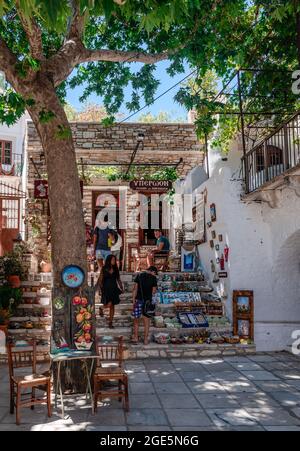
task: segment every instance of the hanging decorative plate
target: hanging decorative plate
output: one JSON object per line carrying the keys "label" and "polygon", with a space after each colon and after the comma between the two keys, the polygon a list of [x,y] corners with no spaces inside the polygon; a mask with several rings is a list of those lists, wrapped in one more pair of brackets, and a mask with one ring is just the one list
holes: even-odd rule
{"label": "hanging decorative plate", "polygon": [[55,309],[58,310],[62,310],[64,308],[65,302],[63,298],[60,298],[58,297],[54,299],[53,304]]}
{"label": "hanging decorative plate", "polygon": [[69,265],[64,268],[62,272],[62,280],[65,286],[69,288],[77,288],[81,287],[84,281],[85,277],[84,271],[78,266],[74,265]]}

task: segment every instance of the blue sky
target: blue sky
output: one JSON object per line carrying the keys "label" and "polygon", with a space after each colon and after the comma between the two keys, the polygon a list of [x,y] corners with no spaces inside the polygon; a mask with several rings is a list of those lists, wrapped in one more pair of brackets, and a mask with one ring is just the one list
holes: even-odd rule
{"label": "blue sky", "polygon": [[[133,117],[130,121],[135,121],[143,113],[150,112],[154,115],[158,114],[161,111],[167,111],[174,117],[178,117],[187,118],[187,111],[181,106],[173,100],[174,96],[180,87],[178,86],[158,100],[152,105],[148,107],[142,112]],[[157,91],[157,95],[159,95],[176,83],[178,82],[192,71],[187,66],[185,72],[171,77],[167,74],[166,70],[169,65],[169,61],[164,61],[157,64],[156,75],[158,80],[160,81],[160,85]],[[67,95],[67,101],[77,110],[81,110],[83,105],[79,100],[79,98],[83,91],[83,87],[81,86],[71,90],[69,88]],[[88,101],[93,103],[102,104],[101,97],[100,97],[92,93]],[[124,104],[119,111],[127,116],[129,113]],[[126,101],[130,99],[130,87],[125,91]],[[141,107],[145,103],[143,99],[141,101]]]}

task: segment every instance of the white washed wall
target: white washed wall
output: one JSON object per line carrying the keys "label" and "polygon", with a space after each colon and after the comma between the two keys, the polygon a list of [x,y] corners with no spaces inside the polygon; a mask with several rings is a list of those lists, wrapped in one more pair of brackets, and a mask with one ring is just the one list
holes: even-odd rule
{"label": "white washed wall", "polygon": [[300,199],[293,190],[285,189],[279,193],[279,201],[278,208],[272,209],[266,204],[251,203],[247,204],[241,202],[240,197],[242,192],[241,169],[241,154],[235,146],[230,153],[227,161],[223,161],[218,153],[211,153],[210,157],[211,173],[211,178],[200,186],[194,193],[202,192],[206,187],[208,191],[207,218],[209,217],[209,205],[215,202],[217,210],[217,221],[211,229],[207,229],[208,235],[207,243],[199,246],[202,262],[212,281],[213,276],[210,267],[210,262],[217,252],[210,248],[211,231],[215,229],[217,236],[222,233],[224,240],[220,245],[220,257],[225,244],[229,245],[230,251],[228,267],[229,278],[218,283],[214,286],[222,292],[225,284],[225,289],[228,294],[227,305],[227,310],[230,317],[232,310],[232,290],[250,289],[254,291],[255,299],[255,339],[258,351],[283,350],[290,344],[291,332],[300,328]]}
{"label": "white washed wall", "polygon": [[[28,114],[26,113],[22,118],[13,125],[9,127],[6,125],[0,123],[0,140],[6,140],[12,142],[12,150],[13,154],[23,155],[23,162],[24,168],[22,177],[14,176],[0,176],[0,181],[8,184],[16,188],[26,191],[26,174],[27,156],[24,151],[24,143],[26,128],[26,123],[28,119]],[[22,199],[21,204],[21,217],[23,217],[25,209],[25,201],[26,200]],[[25,226],[22,220],[21,227],[21,232],[24,239],[25,235]]]}

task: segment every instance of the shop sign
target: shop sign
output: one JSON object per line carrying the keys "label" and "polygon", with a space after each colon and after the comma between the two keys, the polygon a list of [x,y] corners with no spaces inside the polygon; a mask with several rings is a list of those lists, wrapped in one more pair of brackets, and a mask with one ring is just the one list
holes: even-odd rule
{"label": "shop sign", "polygon": [[34,198],[37,199],[48,199],[48,180],[43,180],[39,179],[34,181]]}
{"label": "shop sign", "polygon": [[172,189],[172,182],[167,180],[134,180],[130,182],[130,188],[135,191],[141,191],[160,192],[166,192]]}
{"label": "shop sign", "polygon": [[218,273],[219,278],[228,278],[228,273],[224,271]]}

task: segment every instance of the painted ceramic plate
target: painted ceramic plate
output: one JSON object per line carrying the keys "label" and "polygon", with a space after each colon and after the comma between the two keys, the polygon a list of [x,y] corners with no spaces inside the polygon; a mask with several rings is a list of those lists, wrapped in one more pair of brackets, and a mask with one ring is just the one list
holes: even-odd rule
{"label": "painted ceramic plate", "polygon": [[53,304],[56,310],[62,310],[64,307],[65,303],[64,299],[58,297],[54,299]]}
{"label": "painted ceramic plate", "polygon": [[83,284],[85,277],[84,271],[78,266],[74,265],[69,265],[64,268],[62,272],[62,280],[65,286],[69,288],[78,288]]}

